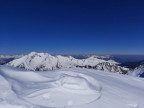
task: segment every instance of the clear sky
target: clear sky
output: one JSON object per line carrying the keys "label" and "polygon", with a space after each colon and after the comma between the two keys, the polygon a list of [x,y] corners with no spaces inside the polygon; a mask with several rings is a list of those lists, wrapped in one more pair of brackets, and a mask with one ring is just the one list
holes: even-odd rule
{"label": "clear sky", "polygon": [[32,51],[41,52],[47,52],[51,54],[113,54],[144,54],[144,0],[8,0],[1,0],[0,3],[0,54],[24,54],[28,53]]}

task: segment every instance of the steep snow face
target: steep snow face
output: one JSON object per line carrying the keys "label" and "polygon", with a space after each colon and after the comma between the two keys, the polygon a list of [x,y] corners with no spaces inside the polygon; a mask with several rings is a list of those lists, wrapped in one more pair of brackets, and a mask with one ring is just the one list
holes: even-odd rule
{"label": "steep snow face", "polygon": [[136,68],[132,71],[128,72],[128,75],[139,77],[144,77],[144,65],[140,65],[140,66]]}
{"label": "steep snow face", "polygon": [[144,104],[143,100],[144,96],[144,84],[143,86],[144,79],[137,77],[133,77],[126,75],[117,74],[113,73],[89,69],[71,68],[49,71],[44,71],[40,72],[32,71],[27,71],[16,68],[5,66],[0,66],[0,108],[97,108],[95,107],[102,108],[143,108]]}
{"label": "steep snow face", "polygon": [[107,60],[98,59],[97,57],[93,56],[90,57],[86,59],[76,59],[70,56],[69,57],[65,57],[60,55],[56,56],[51,56],[50,54],[46,53],[39,53],[33,52],[27,55],[22,57],[23,58],[16,59],[7,64],[14,67],[23,68],[27,70],[36,70],[38,71],[43,70],[41,71],[48,70],[52,70],[62,68],[80,67],[86,67],[84,68],[94,67],[98,67],[96,68],[92,68],[94,69],[105,70],[114,72],[118,72],[123,73],[128,70],[128,69],[117,66],[118,63],[112,60]]}

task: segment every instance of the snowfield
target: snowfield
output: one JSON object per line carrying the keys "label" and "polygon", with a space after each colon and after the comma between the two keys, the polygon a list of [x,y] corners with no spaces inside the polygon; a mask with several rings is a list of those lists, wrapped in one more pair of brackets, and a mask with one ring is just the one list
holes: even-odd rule
{"label": "snowfield", "polygon": [[88,69],[78,68],[67,68],[57,70],[49,71],[29,71],[18,69],[13,67],[5,66],[0,66],[0,108],[144,108],[144,79],[137,77],[108,72],[109,71],[104,71]]}

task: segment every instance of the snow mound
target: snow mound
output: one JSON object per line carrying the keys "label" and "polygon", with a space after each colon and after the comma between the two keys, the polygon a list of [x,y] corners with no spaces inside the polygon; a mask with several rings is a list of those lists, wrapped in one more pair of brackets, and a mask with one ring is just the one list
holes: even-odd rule
{"label": "snow mound", "polygon": [[101,86],[100,86],[98,81],[95,79],[87,75],[87,76],[81,73],[77,73],[70,71],[60,71],[56,76],[52,78],[44,77],[41,75],[35,72],[28,71],[12,70],[11,68],[7,68],[3,67],[2,69],[1,67],[1,74],[6,77],[8,81],[10,81],[12,88],[16,95],[20,97],[22,99],[36,106],[49,107],[61,107],[74,106],[81,105],[95,101],[101,96]]}
{"label": "snow mound", "polygon": [[105,72],[107,71],[101,71],[90,69],[72,68],[68,68],[52,71],[27,71],[16,68],[5,66],[0,66],[0,108],[94,108],[98,107],[99,108],[143,108],[144,104],[143,99],[144,101],[144,83],[143,85],[144,80],[143,78],[128,76],[130,75],[123,75],[115,73]]}

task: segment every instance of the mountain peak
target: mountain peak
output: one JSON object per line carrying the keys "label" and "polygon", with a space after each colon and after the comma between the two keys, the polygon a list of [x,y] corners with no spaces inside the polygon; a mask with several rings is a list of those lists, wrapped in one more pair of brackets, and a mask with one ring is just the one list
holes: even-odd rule
{"label": "mountain peak", "polygon": [[27,54],[31,56],[37,54],[37,52],[30,52],[31,53]]}

